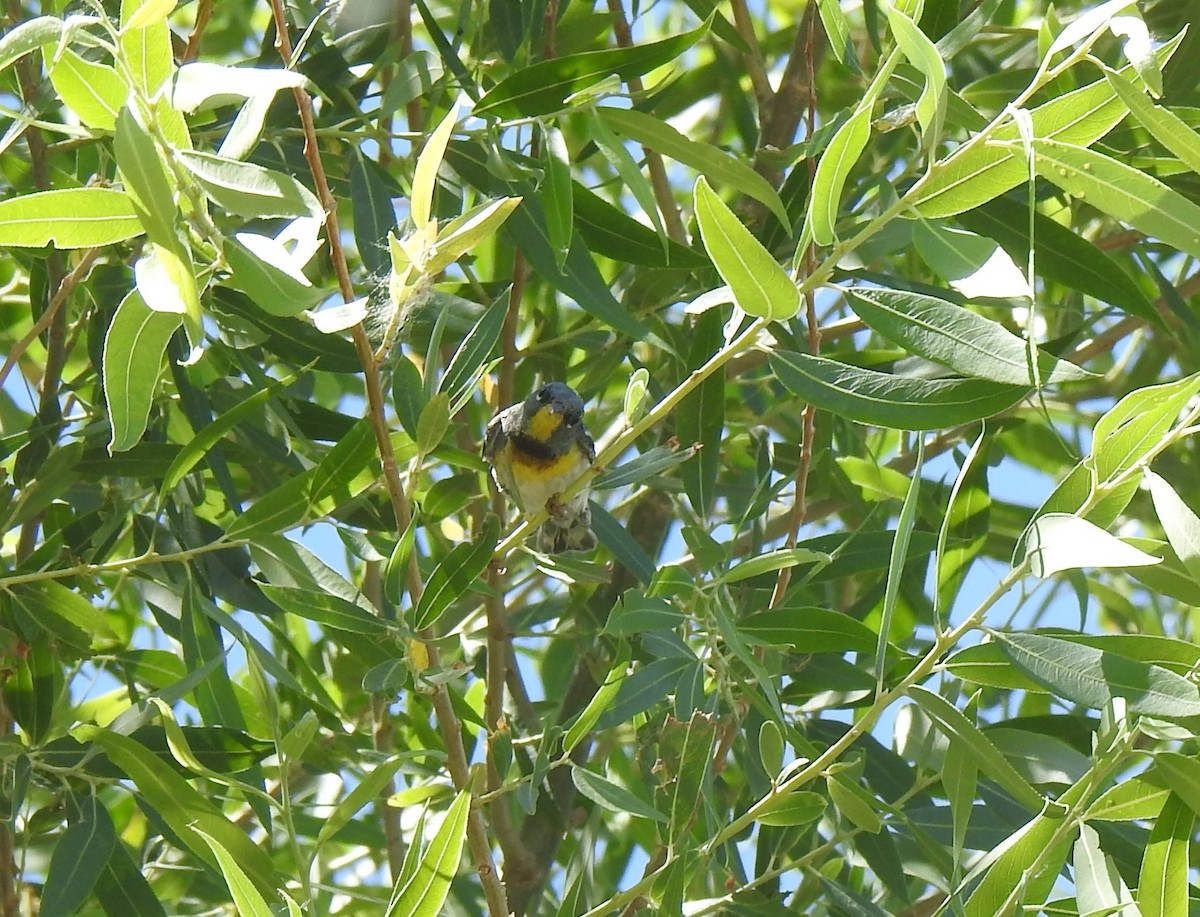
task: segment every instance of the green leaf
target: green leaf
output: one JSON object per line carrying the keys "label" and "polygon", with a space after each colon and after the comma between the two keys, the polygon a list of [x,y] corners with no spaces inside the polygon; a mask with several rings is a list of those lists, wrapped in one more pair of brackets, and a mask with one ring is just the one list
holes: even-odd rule
{"label": "green leaf", "polygon": [[1172,382],[1146,386],[1129,393],[1103,415],[1094,428],[1092,452],[1093,489],[1110,484],[1143,461],[1154,450],[1158,448],[1190,398],[1200,390],[1200,372]]}
{"label": "green leaf", "polygon": [[868,626],[846,614],[816,607],[785,606],[752,614],[737,622],[738,630],[754,641],[760,641],[771,645],[792,646],[800,653],[848,652],[874,653],[878,642],[878,634]]}
{"label": "green leaf", "polygon": [[1146,664],[1117,654],[1042,635],[995,632],[995,636],[1011,661],[1029,677],[1056,695],[1088,707],[1104,709],[1117,697],[1124,698],[1131,712],[1166,718],[1200,715],[1200,690],[1186,679],[1159,666]]}
{"label": "green leaf", "polygon": [[1149,484],[1155,510],[1171,545],[1179,559],[1193,579],[1200,584],[1200,519],[1163,478],[1148,469],[1144,474]]}
{"label": "green leaf", "polygon": [[139,236],[143,230],[130,197],[118,190],[99,188],[70,188],[27,194],[0,202],[0,246],[19,247],[41,247],[52,245],[60,249],[74,249],[104,246]]}
{"label": "green leaf", "polygon": [[1046,804],[1045,798],[1030,785],[979,728],[960,711],[939,695],[922,687],[914,686],[907,693],[935,723],[943,734],[974,762],[976,767],[1002,787],[1027,809],[1040,812]]}
{"label": "green leaf", "polygon": [[[872,329],[910,352],[945,366],[962,375],[1004,384],[1033,386],[1028,363],[1028,347],[1025,341],[1000,325],[966,308],[923,294],[881,289],[851,289],[846,291],[857,313]],[[1038,379],[1045,383],[1087,380],[1095,375],[1038,350]]]}
{"label": "green leaf", "polygon": [[316,842],[319,847],[338,833],[362,808],[376,801],[403,764],[408,763],[408,758],[403,755],[397,755],[378,765],[354,785],[329,815],[324,818]]}
{"label": "green leaf", "polygon": [[571,769],[572,780],[581,795],[609,811],[638,818],[643,818],[662,823],[668,823],[668,817],[628,790],[585,768],[576,766]]}
{"label": "green leaf", "polygon": [[381,176],[382,171],[378,165],[360,154],[352,160],[349,170],[349,186],[354,215],[354,238],[358,252],[369,272],[373,274],[385,273],[390,263],[386,241],[388,233],[396,227],[396,214],[388,188]]}
{"label": "green leaf", "polygon": [[117,841],[115,828],[107,810],[97,797],[91,795],[78,802],[78,814],[68,818],[68,826],[55,845],[46,875],[45,886],[38,913],[47,917],[68,917],[76,912],[91,893],[101,875],[106,868]]}
{"label": "green leaf", "polygon": [[114,847],[107,863],[94,888],[94,896],[107,915],[120,915],[124,917],[166,917],[166,912],[141,870],[123,846],[118,843]]}
{"label": "green leaf", "polygon": [[792,221],[778,193],[770,183],[743,161],[710,144],[693,141],[665,122],[649,114],[633,109],[598,107],[597,113],[603,121],[616,131],[648,148],[665,155],[699,172],[712,182],[735,190],[762,203],[776,215],[784,226],[790,228]]}
{"label": "green leaf", "polygon": [[113,67],[85,59],[68,48],[62,48],[49,70],[49,76],[60,99],[89,127],[105,131],[114,130],[118,113],[128,98],[129,88]]}
{"label": "green leaf", "polygon": [[813,183],[809,206],[809,223],[814,241],[817,245],[832,245],[837,239],[835,228],[839,212],[841,197],[846,180],[867,144],[871,133],[871,111],[869,107],[861,107],[837,131],[819,161]]}
{"label": "green leaf", "polygon": [[499,538],[500,522],[496,515],[489,514],[475,541],[456,545],[438,564],[430,575],[424,592],[414,612],[415,628],[422,631],[437,621],[452,603],[468,591],[488,565]]}
{"label": "green leaf", "polygon": [[1200,173],[1200,135],[1165,105],[1156,105],[1124,75],[1101,64],[1106,79],[1137,120],[1149,131],[1154,138],[1176,156],[1193,172]]}
{"label": "green leaf", "polygon": [[668,257],[667,237],[652,187],[626,146],[607,125],[603,118],[593,117],[588,120],[589,136],[616,171],[624,190],[631,194],[641,208],[642,212],[654,227],[664,251],[664,257]]}
{"label": "green leaf", "polygon": [[712,190],[705,177],[701,176],[694,187],[694,204],[705,247],[723,280],[729,285],[738,304],[747,314],[781,321],[792,318],[800,308],[800,298],[798,288],[783,268],[753,236]]}
{"label": "green leaf", "polygon": [[108,447],[109,454],[129,449],[140,440],[145,430],[154,393],[163,369],[168,342],[183,320],[181,315],[154,311],[147,306],[136,289],[124,297],[115,314],[104,339],[103,383],[112,434]]}
{"label": "green leaf", "polygon": [[525,196],[521,205],[515,209],[505,224],[505,233],[524,253],[531,267],[541,278],[577,301],[581,308],[617,331],[639,341],[647,335],[646,328],[617,301],[587,248],[580,240],[574,243],[561,269],[549,240],[543,211],[537,195]]}
{"label": "green leaf", "polygon": [[[937,163],[904,197],[927,218],[943,217],[969,210],[1003,194],[1028,178],[1028,168],[1023,151],[1015,142],[1020,138],[1016,126],[1010,120],[991,130],[987,144],[979,137],[961,146],[947,158]],[[1105,80],[1098,80],[1053,99],[1029,111],[1035,137],[1086,146],[1103,137],[1126,116],[1127,110]],[[1178,44],[1178,39],[1163,46],[1158,53],[1161,60],[1168,59]]]}
{"label": "green leaf", "polygon": [[9,587],[13,602],[49,633],[85,654],[92,648],[100,648],[118,641],[118,636],[106,619],[104,611],[96,607],[82,595],[53,580],[42,580]]}
{"label": "green leaf", "polygon": [[178,0],[125,0],[122,4],[122,24],[124,30],[145,29],[165,21],[168,16],[176,7]]}
{"label": "green leaf", "polygon": [[[993,852],[994,861],[967,901],[964,910],[966,917],[991,917],[1010,912],[1005,907],[1017,889],[1027,890],[1034,880],[1057,876],[1065,860],[1069,848],[1054,849],[1050,847],[1057,834],[1061,819],[1044,813],[1035,817],[1024,826],[1009,836],[1008,845]],[[1042,867],[1035,877],[1028,872],[1036,862]],[[1028,904],[1036,903],[1023,894],[1017,901]]]}
{"label": "green leaf", "polygon": [[166,18],[176,5],[175,0],[156,0],[140,4],[126,0],[122,4],[122,17],[123,27],[119,39],[122,56],[127,63],[136,88],[147,98],[154,97],[175,71],[169,27]]}
{"label": "green leaf", "polygon": [[905,377],[864,369],[797,352],[777,351],[771,355],[770,362],[781,383],[799,397],[841,417],[863,423],[896,429],[935,430],[967,423],[997,414],[1016,404],[1027,394],[1028,388],[974,379],[958,380],[928,380]]}
{"label": "green leaf", "polygon": [[760,575],[803,564],[817,563],[823,565],[828,563],[833,559],[827,554],[804,548],[782,548],[752,557],[733,566],[726,574],[716,577],[713,581],[728,584],[739,582]]}
{"label": "green leaf", "polygon": [[1143,857],[1137,892],[1137,903],[1142,914],[1166,917],[1186,917],[1189,912],[1189,851],[1196,814],[1176,795],[1171,794],[1151,829]]}
{"label": "green leaf", "polygon": [[921,72],[925,79],[925,84],[916,106],[916,112],[925,147],[930,149],[937,140],[946,107],[946,88],[945,65],[934,44],[909,16],[894,6],[885,7],[889,24],[898,46],[909,62]]}
{"label": "green leaf", "polygon": [[333,594],[263,583],[259,587],[270,600],[287,612],[318,623],[327,628],[378,637],[390,630],[388,622],[354,602]]}
{"label": "green leaf", "polygon": [[555,253],[558,266],[562,268],[570,248],[574,229],[574,207],[570,166],[570,154],[561,130],[555,126],[544,127],[542,134],[542,159],[543,177],[540,189],[545,212],[549,242]]}
{"label": "green leaf", "polygon": [[231,853],[261,893],[270,895],[275,887],[274,870],[269,856],[240,829],[168,765],[153,755],[147,753],[146,748],[134,739],[98,727],[84,726],[76,729],[81,738],[97,743],[114,763],[128,775],[146,801],[189,849],[214,867],[218,865],[215,856],[198,831],[215,838]]}
{"label": "green leaf", "polygon": [[130,109],[122,108],[117,118],[114,148],[117,163],[126,190],[150,240],[171,249],[178,249],[179,243],[175,228],[175,221],[178,211],[175,201],[175,184],[162,160],[158,146]]}
{"label": "green leaf", "polygon": [[1114,911],[1118,914],[1120,906],[1133,903],[1132,896],[1117,872],[1114,863],[1101,849],[1099,835],[1088,824],[1081,824],[1079,837],[1074,846],[1073,855],[1073,868],[1076,890],[1076,897],[1080,914]]}
{"label": "green leaf", "polygon": [[265,899],[239,865],[237,859],[216,839],[199,828],[194,828],[194,832],[208,845],[224,878],[240,917],[274,917],[273,912]]}
{"label": "green leaf", "polygon": [[1087,820],[1108,820],[1119,821],[1152,820],[1158,817],[1171,791],[1155,784],[1143,777],[1135,776],[1123,780],[1103,793],[1086,811],[1085,816]]}
{"label": "green leaf", "polygon": [[660,239],[655,232],[577,182],[572,182],[575,222],[579,235],[595,253],[622,262],[653,267],[695,268],[708,266],[709,261],[704,255],[685,245],[669,240],[665,257]]}
{"label": "green leaf", "polygon": [[[0,37],[0,72],[4,71],[23,56],[52,43],[56,43],[64,30],[64,23],[61,18],[54,16],[40,16],[15,24]],[[87,17],[91,23],[97,21],[92,17]]]}
{"label": "green leaf", "polygon": [[757,821],[762,825],[783,827],[808,825],[814,823],[824,815],[827,803],[824,797],[817,793],[806,791],[796,791],[772,796],[767,806],[759,812]]}
{"label": "green leaf", "polygon": [[1022,271],[1008,254],[993,240],[931,221],[922,220],[914,223],[912,236],[914,245],[924,261],[957,291],[968,299],[985,297],[1014,299],[1018,298],[1033,299],[1032,291]]}
{"label": "green leaf", "polygon": [[458,869],[467,832],[467,824],[470,813],[471,795],[469,790],[462,790],[454,800],[435,836],[422,857],[415,871],[402,885],[398,883],[384,917],[438,917],[449,894],[451,882]]}
{"label": "green leaf", "polygon": [[[1036,269],[1040,276],[1080,291],[1152,322],[1161,321],[1152,304],[1132,277],[1107,254],[1086,239],[1042,213],[1034,211],[1034,250]],[[1005,194],[957,216],[957,222],[976,233],[996,240],[1018,264],[1027,264],[1029,252],[1028,206]]]}
{"label": "green leaf", "polygon": [[[677,413],[677,434],[683,443],[700,447],[692,461],[682,468],[684,488],[695,512],[704,517],[708,514],[716,497],[716,482],[721,466],[720,457],[725,421],[725,374],[723,366],[700,382],[680,403]],[[722,346],[722,318],[718,310],[710,310],[697,317],[688,354],[688,365],[696,369],[709,360]]]}
{"label": "green leaf", "polygon": [[[423,230],[429,222],[438,173],[448,144],[458,119],[458,106],[455,102],[427,139],[418,158],[412,181],[410,197],[410,218],[416,230]],[[475,113],[480,113],[477,104]]]}
{"label": "green leaf", "polygon": [[1041,516],[1033,523],[1026,540],[1026,558],[1035,577],[1047,578],[1061,571],[1086,567],[1125,567],[1158,564],[1160,559],[1134,548],[1090,522],[1075,515],[1062,513],[1050,513]]}
{"label": "green leaf", "polygon": [[227,537],[234,539],[247,538],[285,531],[297,525],[307,517],[309,507],[307,499],[312,475],[310,471],[290,478],[258,499],[244,512],[236,517],[226,530]]}
{"label": "green leaf", "polygon": [[203,189],[210,200],[231,213],[250,218],[283,217],[297,217],[324,218],[324,209],[316,196],[291,175],[214,154],[188,150],[178,150],[175,155]]}
{"label": "green leaf", "polygon": [[629,643],[621,642],[616,659],[607,676],[583,710],[569,727],[564,735],[562,753],[566,756],[589,734],[602,714],[607,711],[624,681],[631,658]]}
{"label": "green leaf", "polygon": [[1153,779],[1159,780],[1167,786],[1189,809],[1194,815],[1200,808],[1200,760],[1175,752],[1162,752],[1154,756]]}
{"label": "green leaf", "polygon": [[231,272],[229,284],[247,295],[259,308],[271,315],[292,316],[314,307],[329,296],[328,291],[301,281],[291,274],[264,260],[244,245],[235,235],[224,239],[222,252]]}
{"label": "green leaf", "polygon": [[1195,257],[1200,257],[1200,206],[1149,175],[1093,150],[1054,140],[1037,140],[1034,146],[1035,165],[1040,174],[1073,196],[1153,237]]}
{"label": "green leaf", "polygon": [[440,230],[430,250],[424,271],[431,274],[443,270],[466,253],[472,251],[495,234],[513,211],[521,202],[521,197],[508,197],[488,202],[476,207],[450,222]]}
{"label": "green leaf", "polygon": [[502,80],[475,105],[474,115],[488,114],[500,118],[535,117],[552,113],[562,108],[569,97],[595,85],[612,74],[626,81],[678,60],[680,56],[708,32],[709,26],[708,22],[695,29],[658,41],[625,48],[577,53],[539,62],[519,70]]}

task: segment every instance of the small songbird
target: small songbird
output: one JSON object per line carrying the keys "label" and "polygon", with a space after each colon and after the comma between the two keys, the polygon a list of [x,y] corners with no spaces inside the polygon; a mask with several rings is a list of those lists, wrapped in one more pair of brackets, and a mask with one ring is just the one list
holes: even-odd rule
{"label": "small songbird", "polygon": [[524,401],[500,411],[488,424],[482,455],[491,464],[496,482],[527,516],[546,510],[550,514],[535,536],[535,547],[544,553],[593,550],[597,542],[592,530],[587,487],[574,494],[566,503],[559,502],[560,495],[592,465],[595,459],[595,446],[583,423],[583,402],[577,393],[564,383],[550,382],[541,386]]}

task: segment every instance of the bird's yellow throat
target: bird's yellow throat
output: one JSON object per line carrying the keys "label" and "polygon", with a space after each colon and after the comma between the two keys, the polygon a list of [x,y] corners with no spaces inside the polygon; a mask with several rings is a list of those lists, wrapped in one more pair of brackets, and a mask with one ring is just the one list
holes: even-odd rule
{"label": "bird's yellow throat", "polygon": [[536,441],[544,442],[561,427],[563,418],[561,414],[543,406],[530,419],[528,425],[528,435]]}

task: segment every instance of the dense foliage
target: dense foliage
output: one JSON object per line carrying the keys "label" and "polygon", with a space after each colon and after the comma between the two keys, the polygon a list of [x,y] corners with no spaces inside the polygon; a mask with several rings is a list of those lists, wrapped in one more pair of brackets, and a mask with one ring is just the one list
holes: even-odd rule
{"label": "dense foliage", "polygon": [[[0,46],[0,382],[0,668],[0,915],[597,915],[651,908],[662,914],[1186,914],[1195,907],[1189,856],[1200,799],[1200,650],[1190,641],[1200,594],[1200,521],[1190,504],[1200,404],[1200,107],[1194,3],[991,0],[593,3],[589,0],[269,2],[11,2]],[[583,396],[599,456],[590,477],[597,551],[544,557],[525,539],[546,514],[518,520],[478,454],[487,420],[546,380],[564,380]]]}

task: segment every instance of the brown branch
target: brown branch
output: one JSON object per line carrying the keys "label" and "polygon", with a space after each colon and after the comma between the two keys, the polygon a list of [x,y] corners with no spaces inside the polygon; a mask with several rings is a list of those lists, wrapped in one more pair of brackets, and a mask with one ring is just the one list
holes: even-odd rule
{"label": "brown branch", "polygon": [[[668,237],[683,244],[687,242],[686,233],[672,191],[661,155],[650,148],[643,147],[644,154],[652,186],[665,226]],[[618,47],[629,48],[634,46],[631,30],[623,9],[621,0],[606,0],[613,19],[614,33]],[[645,91],[640,77],[633,77],[626,82],[633,93],[640,94]]]}
{"label": "brown branch", "polygon": [[750,49],[744,56],[744,61],[760,113],[765,112],[769,107],[774,94],[767,77],[762,50],[754,30],[754,25],[744,0],[732,0],[731,4],[735,27]]}
{"label": "brown branch", "polygon": [[[400,480],[386,420],[381,383],[371,347],[364,326],[360,324],[353,328],[353,340],[363,370],[370,420],[376,439],[384,476],[398,531],[403,532],[412,521],[411,510]],[[302,87],[293,90],[305,138],[304,151],[325,216],[327,240],[339,287],[345,301],[353,301],[353,289],[340,239],[335,200],[330,191],[318,145],[311,97]],[[473,808],[468,816],[467,839],[488,904],[489,912],[495,917],[504,917],[509,913],[503,887],[496,873],[485,823],[479,810]],[[456,788],[462,790],[470,785],[470,773],[458,720],[445,685],[436,685],[433,690],[432,701],[436,720],[446,746],[447,766]],[[276,48],[286,65],[291,59],[292,49],[282,0],[271,0],[276,33]],[[410,602],[417,605],[423,588],[414,551],[407,572]],[[426,643],[431,665],[437,665],[436,645],[430,641],[431,633],[422,631],[421,637]]]}
{"label": "brown branch", "polygon": [[181,59],[181,63],[187,63],[196,59],[199,53],[199,45],[205,29],[211,17],[213,6],[213,0],[198,0],[195,19],[195,24],[189,38]]}

